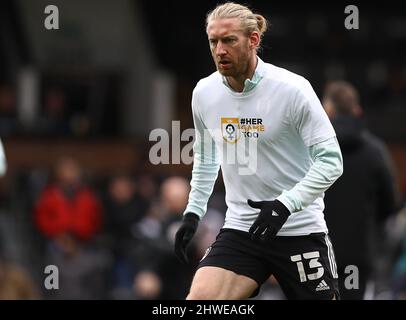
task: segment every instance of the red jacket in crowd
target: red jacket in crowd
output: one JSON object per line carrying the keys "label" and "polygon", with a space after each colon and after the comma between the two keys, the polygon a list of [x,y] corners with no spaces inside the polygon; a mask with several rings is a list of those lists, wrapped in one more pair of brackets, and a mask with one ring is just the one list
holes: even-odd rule
{"label": "red jacket in crowd", "polygon": [[86,187],[82,187],[78,189],[73,197],[69,198],[64,193],[57,185],[51,185],[42,192],[35,206],[35,221],[37,226],[44,236],[52,238],[66,232],[70,233],[83,240],[88,240],[96,233],[101,223],[101,206],[99,201],[93,191]]}

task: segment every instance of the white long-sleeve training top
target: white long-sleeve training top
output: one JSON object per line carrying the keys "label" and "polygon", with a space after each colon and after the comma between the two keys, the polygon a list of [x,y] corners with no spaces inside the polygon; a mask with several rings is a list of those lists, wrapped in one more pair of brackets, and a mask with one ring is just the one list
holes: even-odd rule
{"label": "white long-sleeve training top", "polygon": [[279,199],[292,213],[277,235],[282,236],[304,235],[315,232],[328,232],[324,217],[324,193],[343,172],[342,157],[334,130],[311,85],[305,78],[286,70],[264,62],[259,57],[257,67],[252,79],[245,82],[245,90],[240,93],[234,91],[229,87],[225,78],[216,72],[199,82],[193,92],[192,107],[196,138],[194,145],[194,160],[189,201],[185,212],[193,212],[203,218],[220,166],[225,186],[227,210],[224,227],[248,231],[257,217],[259,210],[250,207],[247,203],[247,198],[257,201]]}

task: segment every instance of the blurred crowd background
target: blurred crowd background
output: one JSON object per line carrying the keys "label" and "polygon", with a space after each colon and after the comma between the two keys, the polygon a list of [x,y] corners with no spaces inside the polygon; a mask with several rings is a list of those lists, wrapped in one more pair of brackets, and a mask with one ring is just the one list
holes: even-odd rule
{"label": "blurred crowd background", "polygon": [[[59,10],[59,30],[48,30],[44,27],[46,0],[5,0],[0,2],[0,134],[8,164],[7,174],[0,178],[0,299],[181,299],[185,297],[196,265],[221,228],[226,210],[222,180],[218,179],[207,213],[190,250],[192,260],[189,266],[182,265],[173,254],[173,239],[187,202],[192,165],[178,164],[155,166],[149,161],[150,131],[161,127],[171,133],[171,120],[180,120],[181,130],[193,127],[190,105],[191,93],[198,80],[214,71],[205,32],[205,15],[218,1],[209,1],[83,0],[52,0]],[[337,253],[338,265],[357,264],[364,282],[363,297],[369,299],[406,299],[406,214],[404,208],[406,189],[406,16],[395,1],[378,6],[365,2],[356,2],[360,16],[359,30],[347,30],[344,26],[346,2],[322,5],[314,3],[295,4],[276,1],[248,1],[251,7],[268,18],[272,25],[263,40],[262,59],[307,77],[322,101],[327,83],[337,80],[347,80],[358,92],[362,112],[356,113],[376,147],[358,157],[354,156],[364,140],[342,138],[345,177],[326,200],[326,216]],[[56,265],[59,270],[59,290],[47,290],[44,285],[46,265]],[[284,299],[274,279],[270,279],[256,299]],[[361,206],[352,206],[361,198],[349,199],[354,190],[364,190]],[[376,160],[380,168],[365,169]],[[338,122],[337,132],[344,127]]]}

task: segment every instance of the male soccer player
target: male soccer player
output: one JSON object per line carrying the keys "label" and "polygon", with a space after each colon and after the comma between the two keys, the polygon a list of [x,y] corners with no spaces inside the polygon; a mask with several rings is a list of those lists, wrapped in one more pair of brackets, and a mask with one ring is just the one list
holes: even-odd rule
{"label": "male soccer player", "polygon": [[[184,214],[183,222],[176,235],[175,251],[180,259],[187,261],[186,248],[207,208],[207,203],[221,165],[226,192],[227,211],[224,225],[217,238],[200,262],[187,299],[244,299],[255,295],[260,287],[271,275],[275,276],[288,299],[338,299],[337,271],[332,247],[323,214],[323,194],[342,173],[342,156],[333,128],[309,82],[301,76],[262,61],[257,55],[262,36],[268,27],[264,17],[239,4],[227,3],[218,6],[208,14],[206,29],[211,52],[218,71],[199,82],[193,92],[192,107],[196,137],[194,148],[194,161],[189,201]],[[247,156],[251,163],[244,172],[240,160],[245,154],[244,146],[251,143],[257,148]]]}

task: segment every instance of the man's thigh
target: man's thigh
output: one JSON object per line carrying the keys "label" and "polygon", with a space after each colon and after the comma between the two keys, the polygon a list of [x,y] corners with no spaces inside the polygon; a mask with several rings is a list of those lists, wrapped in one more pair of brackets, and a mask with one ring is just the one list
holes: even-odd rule
{"label": "man's thigh", "polygon": [[288,299],[299,299],[324,300],[339,299],[338,279],[337,270],[334,254],[331,242],[328,235],[321,233],[306,236],[288,237],[276,237],[270,248],[268,256],[274,275]]}
{"label": "man's thigh", "polygon": [[212,246],[208,248],[207,252],[201,260],[191,288],[191,293],[195,294],[197,292],[196,288],[209,291],[211,296],[221,289],[223,299],[242,299],[254,296],[258,293],[258,287],[269,278],[270,274],[269,267],[265,264],[257,243],[251,242],[249,234],[241,231],[227,229],[223,229]]}
{"label": "man's thigh", "polygon": [[256,289],[258,285],[252,278],[237,274],[232,271],[217,267],[200,267],[196,273],[191,286],[190,292],[187,298],[189,300],[232,300],[247,299]]}

